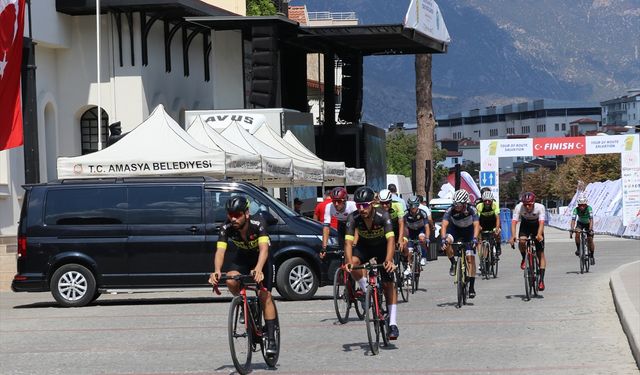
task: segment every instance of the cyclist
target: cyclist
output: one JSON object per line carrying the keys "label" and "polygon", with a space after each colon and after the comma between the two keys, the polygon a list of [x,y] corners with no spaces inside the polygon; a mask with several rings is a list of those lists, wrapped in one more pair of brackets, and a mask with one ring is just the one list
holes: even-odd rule
{"label": "cyclist", "polygon": [[[576,208],[574,208],[572,215],[570,238],[573,236],[573,232],[576,228],[588,230],[587,235],[589,253],[590,263],[591,265],[595,265],[594,253],[595,249],[593,238],[593,218],[592,207],[588,205],[588,201],[586,195],[581,195],[578,199]],[[575,255],[579,256],[579,235],[575,237],[576,248]]]}
{"label": "cyclist", "polygon": [[[372,189],[365,186],[357,189],[354,194],[354,199],[358,209],[348,216],[346,227],[345,244],[345,262],[348,272],[355,266],[364,263],[375,257],[378,261],[382,260],[384,268],[381,272],[385,297],[388,305],[389,317],[389,339],[394,340],[398,338],[399,334],[397,323],[397,291],[391,274],[395,267],[393,261],[395,246],[395,239],[391,220],[387,212],[379,208],[374,208],[372,204],[375,195]],[[367,280],[363,272],[353,272],[354,276],[362,290],[366,290]],[[353,243],[356,233],[359,237],[358,246],[354,248]]]}
{"label": "cyclist", "polygon": [[[266,351],[267,355],[274,355],[278,352],[277,343],[275,339],[275,325],[277,314],[272,298],[271,291],[273,280],[275,273],[274,266],[269,253],[270,240],[266,230],[266,225],[261,216],[249,216],[249,202],[245,196],[236,195],[229,198],[226,204],[227,220],[220,229],[214,263],[214,272],[210,275],[209,282],[214,285],[218,284],[223,266],[228,276],[243,274],[252,274],[257,283],[263,283],[265,290],[259,290],[259,296],[260,302],[263,307],[263,313],[267,330],[267,346]],[[238,281],[227,279],[226,284],[230,292],[235,296],[239,294],[240,286]],[[228,249],[231,260],[225,265],[224,259]]]}
{"label": "cyclist", "polygon": [[[378,194],[379,207],[380,207],[389,214],[391,220],[396,241],[396,246],[398,249],[402,249],[404,245],[404,236],[400,236],[404,231],[404,222],[402,219],[404,213],[400,204],[392,200],[392,193],[387,189],[382,189]],[[374,207],[377,207],[374,203]]]}
{"label": "cyclist", "polygon": [[473,247],[465,252],[468,265],[467,269],[469,278],[469,298],[474,298],[476,294],[474,286],[476,269],[475,259],[476,249],[480,232],[479,219],[476,208],[470,203],[469,194],[466,190],[457,190],[453,196],[453,204],[448,208],[443,217],[441,231],[442,247],[450,261],[451,265],[449,272],[452,277],[455,273],[456,262],[451,244],[456,241],[469,242],[473,242]]}
{"label": "cyclist", "polygon": [[[420,263],[424,267],[426,264],[426,249],[429,244],[430,232],[430,225],[432,222],[431,214],[430,210],[426,207],[426,211],[422,209],[421,200],[419,196],[410,196],[407,201],[407,205],[408,209],[403,219],[404,225],[406,229],[404,233],[409,240],[418,241],[421,256]],[[409,264],[412,264],[412,254],[409,254]],[[408,269],[409,273],[412,270]]]}
{"label": "cyclist", "polygon": [[323,255],[326,249],[330,231],[330,224],[333,219],[337,220],[338,239],[341,247],[343,246],[345,231],[345,226],[348,215],[352,212],[356,211],[356,204],[352,201],[347,201],[348,194],[344,187],[335,187],[331,193],[331,202],[326,205],[325,208],[323,223],[322,250],[321,257]]}
{"label": "cyclist", "polygon": [[544,279],[546,265],[546,261],[544,251],[544,227],[546,211],[544,205],[535,202],[537,196],[532,192],[527,192],[523,194],[522,200],[514,209],[511,227],[513,235],[509,242],[513,246],[516,240],[516,225],[520,222],[520,226],[518,235],[520,239],[518,247],[522,257],[520,268],[524,270],[525,268],[526,239],[529,234],[535,234],[534,242],[536,246],[540,267],[540,279],[538,287],[542,292],[545,288]]}
{"label": "cyclist", "polygon": [[[492,193],[489,189],[482,193],[481,200],[476,206],[479,216],[479,223],[482,231],[493,231],[495,236],[496,258],[498,259],[501,254],[500,237],[501,228],[500,215],[500,210],[497,203],[495,201]],[[480,254],[481,258],[487,257],[489,254]]]}

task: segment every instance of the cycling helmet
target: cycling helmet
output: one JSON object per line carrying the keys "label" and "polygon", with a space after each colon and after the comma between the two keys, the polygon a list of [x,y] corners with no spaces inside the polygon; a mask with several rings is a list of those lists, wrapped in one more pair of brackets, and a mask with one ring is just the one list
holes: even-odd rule
{"label": "cycling helmet", "polygon": [[492,200],[494,199],[492,194],[491,191],[483,191],[481,199],[484,200]]}
{"label": "cycling helmet", "polygon": [[522,202],[525,204],[531,204],[535,203],[536,197],[534,193],[532,192],[527,192],[523,194],[522,198]]}
{"label": "cycling helmet", "polygon": [[584,205],[588,204],[588,200],[586,196],[584,195],[580,195],[577,201],[577,204],[580,205]]}
{"label": "cycling helmet", "polygon": [[457,190],[454,194],[453,199],[453,203],[456,204],[462,204],[469,203],[469,193],[465,190],[460,189],[462,190]]}
{"label": "cycling helmet", "polygon": [[246,197],[240,195],[236,195],[228,199],[225,206],[227,212],[245,212],[249,207],[249,203]]}
{"label": "cycling helmet", "polygon": [[333,189],[331,193],[331,197],[332,201],[339,200],[346,200],[347,196],[347,192],[345,188],[343,187],[337,187]]}
{"label": "cycling helmet", "polygon": [[355,191],[354,196],[354,201],[357,203],[368,203],[373,201],[375,195],[374,191],[370,188],[366,186],[362,186],[364,187],[360,187]]}
{"label": "cycling helmet", "polygon": [[420,204],[420,198],[417,196],[412,196],[407,199],[407,206],[410,208],[414,207],[418,207]]}
{"label": "cycling helmet", "polygon": [[392,200],[392,194],[390,190],[386,189],[383,189],[378,193],[380,202],[388,202]]}

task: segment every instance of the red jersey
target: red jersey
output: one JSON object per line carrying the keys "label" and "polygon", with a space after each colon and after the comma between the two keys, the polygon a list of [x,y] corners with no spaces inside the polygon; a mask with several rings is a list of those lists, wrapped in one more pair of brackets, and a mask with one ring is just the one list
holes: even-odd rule
{"label": "red jersey", "polygon": [[[323,222],[324,220],[325,212],[325,208],[328,203],[332,202],[332,199],[330,197],[326,197],[324,201],[317,204],[314,211],[314,215],[317,219],[318,221]],[[332,217],[331,219],[330,226],[335,229],[337,229],[337,221],[336,217]]]}

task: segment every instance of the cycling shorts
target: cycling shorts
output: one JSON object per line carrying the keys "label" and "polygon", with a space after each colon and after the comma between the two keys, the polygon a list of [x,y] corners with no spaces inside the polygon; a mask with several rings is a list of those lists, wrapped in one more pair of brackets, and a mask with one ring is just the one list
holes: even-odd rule
{"label": "cycling shorts", "polygon": [[[251,271],[255,268],[257,261],[257,256],[247,256],[240,251],[236,251],[235,254],[228,252],[225,255],[225,261],[221,271],[225,272],[236,271],[244,275],[249,275]],[[262,270],[264,275],[263,286],[270,292],[274,283],[275,271],[275,267],[272,261],[271,257],[269,257]],[[227,259],[230,254],[231,256]]]}
{"label": "cycling shorts", "polygon": [[589,237],[593,237],[593,233],[589,231],[589,224],[587,223],[583,223],[579,221],[577,221],[576,224],[576,229],[583,229],[587,231],[587,236]]}
{"label": "cycling shorts", "polygon": [[[386,245],[384,248],[380,247],[379,249],[363,249],[359,246],[352,249],[354,250],[352,255],[359,258],[361,264],[367,263],[370,259],[375,257],[378,264],[380,264],[384,262],[386,258]],[[383,282],[392,282],[393,280],[391,274],[387,272],[384,268],[379,269]]]}
{"label": "cycling shorts", "polygon": [[[531,234],[535,238],[538,232],[539,226],[540,225],[539,221],[530,221],[524,220],[520,222],[519,234],[518,235],[520,238],[527,237]],[[544,240],[540,241],[534,240],[538,252],[544,252]]]}

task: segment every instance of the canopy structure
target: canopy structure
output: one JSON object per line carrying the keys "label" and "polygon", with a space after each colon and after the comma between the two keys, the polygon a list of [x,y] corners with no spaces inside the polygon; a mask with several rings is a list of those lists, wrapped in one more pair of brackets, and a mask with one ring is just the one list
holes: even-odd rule
{"label": "canopy structure", "polygon": [[221,178],[225,177],[225,152],[208,148],[199,143],[179,126],[165,111],[163,105],[158,105],[146,120],[117,142],[102,150],[90,154],[74,157],[59,157],[57,161],[58,178],[116,177],[195,174],[212,176]]}
{"label": "canopy structure", "polygon": [[304,185],[321,185],[323,182],[323,165],[322,160],[316,157],[312,158],[297,151],[270,128],[267,123],[263,123],[251,134],[280,152],[292,158],[294,165],[294,179],[297,185],[301,185],[297,182],[302,181]]}
{"label": "canopy structure", "polygon": [[[226,153],[226,176],[235,178],[255,182],[259,180],[262,170],[262,161],[261,156],[246,150],[228,140],[209,126],[204,123],[198,115],[194,120],[186,132],[203,145],[214,150],[222,151]],[[288,179],[292,176],[281,176],[283,178]]]}
{"label": "canopy structure", "polygon": [[304,181],[294,181],[294,162],[288,155],[284,154],[268,145],[252,135],[239,124],[236,121],[224,129],[220,134],[230,142],[256,155],[260,155],[262,160],[261,177],[261,185],[271,187],[291,187],[293,184],[298,185]]}

